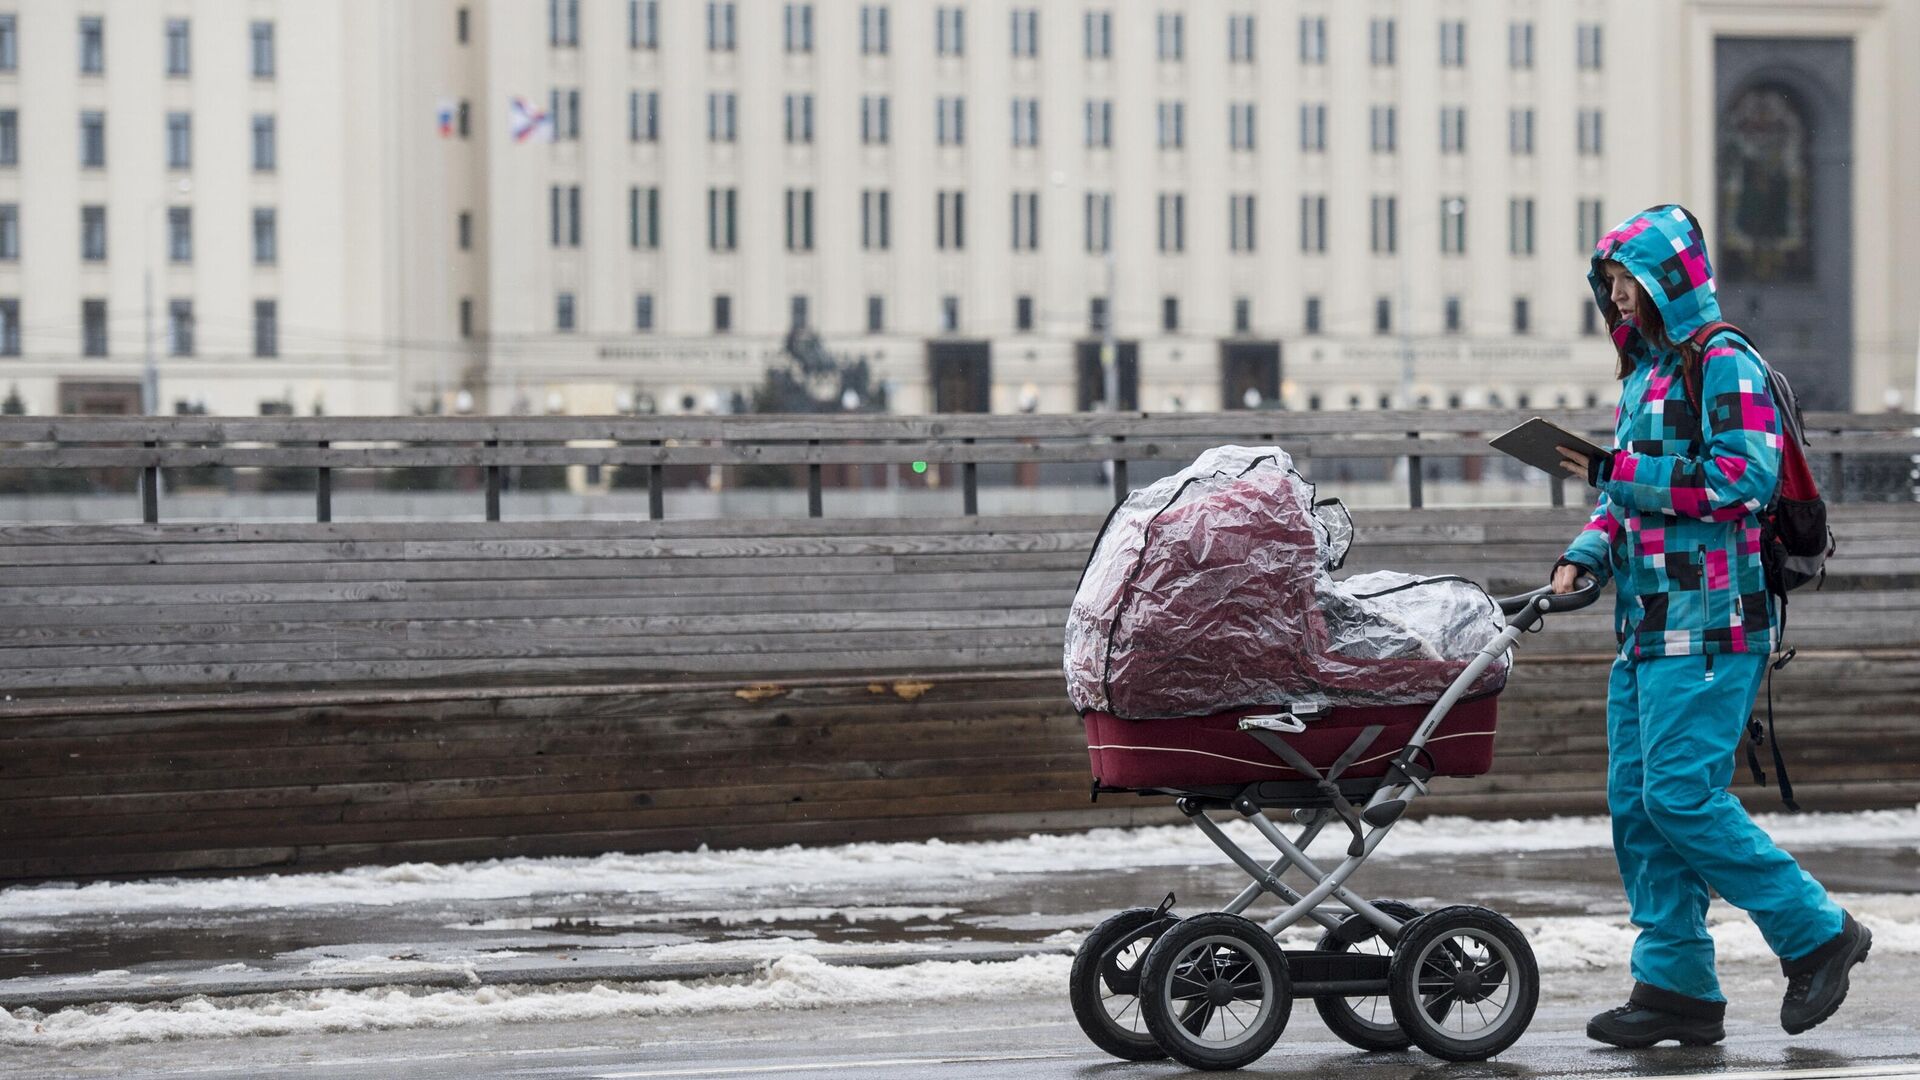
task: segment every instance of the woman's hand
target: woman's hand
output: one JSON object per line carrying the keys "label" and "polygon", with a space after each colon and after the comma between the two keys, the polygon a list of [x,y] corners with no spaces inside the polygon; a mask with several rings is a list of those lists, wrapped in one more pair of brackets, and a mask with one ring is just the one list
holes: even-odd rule
{"label": "woman's hand", "polygon": [[1583,482],[1588,482],[1591,475],[1592,463],[1589,455],[1564,446],[1556,447],[1562,459],[1559,465],[1566,473]]}
{"label": "woman's hand", "polygon": [[1580,566],[1569,563],[1557,566],[1552,575],[1551,582],[1552,592],[1557,595],[1571,592],[1575,590],[1576,582],[1583,570]]}

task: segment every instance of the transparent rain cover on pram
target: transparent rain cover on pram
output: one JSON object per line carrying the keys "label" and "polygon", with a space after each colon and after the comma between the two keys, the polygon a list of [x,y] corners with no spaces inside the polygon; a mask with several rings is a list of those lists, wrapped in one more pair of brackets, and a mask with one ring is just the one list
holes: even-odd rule
{"label": "transparent rain cover on pram", "polygon": [[[1188,468],[1132,493],[1108,520],[1081,579],[1066,625],[1064,668],[1074,707],[1133,719],[1201,715],[1266,704],[1385,705],[1434,701],[1503,627],[1497,606],[1479,586],[1461,579],[1381,571],[1333,581],[1352,537],[1351,519],[1336,500],[1315,506],[1313,486],[1293,470],[1290,457],[1278,447],[1221,446],[1205,452]],[[1505,683],[1508,659],[1503,656],[1478,677],[1469,694],[1498,691]]]}

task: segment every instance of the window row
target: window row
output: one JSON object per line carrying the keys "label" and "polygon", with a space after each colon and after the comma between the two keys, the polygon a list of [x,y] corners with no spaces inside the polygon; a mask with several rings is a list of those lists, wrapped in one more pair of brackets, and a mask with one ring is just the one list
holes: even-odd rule
{"label": "window row", "polygon": [[[79,208],[80,261],[103,264],[109,257],[107,206],[85,204]],[[179,264],[191,263],[194,258],[193,207],[169,205],[166,209],[166,249],[168,261]],[[252,211],[252,260],[255,265],[272,266],[278,263],[277,209],[270,207],[254,207]],[[22,251],[19,203],[0,203],[0,261],[19,261]]]}
{"label": "window row", "polygon": [[[192,43],[191,20],[184,18],[167,18],[164,23],[162,44],[164,73],[170,78],[184,78],[192,75]],[[99,15],[78,16],[78,71],[84,75],[105,75],[106,19]],[[250,74],[255,79],[273,79],[276,75],[275,25],[272,21],[255,20],[248,22],[247,39]],[[17,71],[20,44],[17,17],[15,13],[0,13],[0,71]]]}
{"label": "window row", "polygon": [[[101,358],[109,357],[111,336],[107,300],[99,297],[81,300],[79,350],[84,357]],[[174,298],[167,301],[166,350],[170,356],[184,357],[196,355],[196,321],[192,299]],[[253,356],[274,357],[281,353],[277,301],[273,299],[257,299],[253,301],[252,328]],[[18,356],[22,354],[23,323],[21,301],[17,298],[0,298],[0,356]],[[68,333],[73,324],[67,321]]]}
{"label": "window row", "polygon": [[[193,168],[193,116],[186,112],[168,112],[164,118],[164,150],[167,169],[186,170]],[[107,167],[107,117],[104,111],[86,110],[79,114],[78,149],[80,167],[90,169]],[[274,114],[256,114],[250,118],[250,157],[252,169],[257,172],[277,171],[277,122]],[[18,109],[0,109],[0,167],[14,167],[20,164],[20,118]]]}

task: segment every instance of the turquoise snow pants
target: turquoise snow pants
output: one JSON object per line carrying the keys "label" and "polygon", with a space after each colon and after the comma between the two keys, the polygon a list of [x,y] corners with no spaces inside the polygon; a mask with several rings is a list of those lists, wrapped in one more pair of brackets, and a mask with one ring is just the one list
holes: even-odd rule
{"label": "turquoise snow pants", "polygon": [[1608,701],[1609,801],[1616,858],[1638,936],[1632,951],[1631,972],[1637,981],[1697,999],[1722,1002],[1706,920],[1710,889],[1749,914],[1776,955],[1798,960],[1841,932],[1842,914],[1823,888],[1749,818],[1738,799],[1728,791],[1737,747],[1768,663],[1763,653],[1633,659],[1617,656],[1610,672]]}

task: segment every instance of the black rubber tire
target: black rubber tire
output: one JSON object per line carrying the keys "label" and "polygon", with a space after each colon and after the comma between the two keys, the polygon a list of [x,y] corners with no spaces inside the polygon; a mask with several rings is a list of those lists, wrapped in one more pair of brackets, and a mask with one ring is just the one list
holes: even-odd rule
{"label": "black rubber tire", "polygon": [[[1348,1044],[1369,1052],[1405,1051],[1413,1042],[1397,1022],[1390,1019],[1383,1023],[1359,1016],[1352,1003],[1356,1001],[1377,1001],[1377,998],[1352,998],[1333,995],[1322,995],[1313,999],[1315,1007],[1328,1029]],[[1338,928],[1326,931],[1315,947],[1318,951],[1343,952],[1358,945],[1377,940],[1380,935],[1378,928],[1358,915],[1348,915]],[[1394,900],[1379,900],[1372,903],[1381,911],[1405,922],[1418,918],[1423,912],[1409,904]]]}
{"label": "black rubber tire", "polygon": [[[1141,1011],[1156,1042],[1170,1057],[1193,1068],[1207,1070],[1239,1069],[1267,1054],[1284,1030],[1293,1004],[1287,960],[1275,941],[1260,925],[1234,914],[1210,913],[1184,919],[1161,934],[1147,953],[1140,986]],[[1229,1039],[1224,1031],[1229,1021],[1240,1022],[1230,1002],[1257,1000],[1252,1019]],[[1217,987],[1225,994],[1236,986],[1240,989],[1217,1007],[1195,993]],[[1194,962],[1204,956],[1211,974],[1204,984],[1190,975]],[[1214,1019],[1224,1012],[1222,1040],[1209,1040],[1203,1035]]]}
{"label": "black rubber tire", "polygon": [[[1179,920],[1171,915],[1157,915],[1155,908],[1125,908],[1098,924],[1080,944],[1070,971],[1070,1000],[1077,1023],[1092,1042],[1106,1053],[1128,1061],[1160,1060],[1166,1056],[1145,1027],[1138,1006],[1138,981],[1145,953],[1155,938]],[[1110,1011],[1107,993],[1132,997],[1135,1004]],[[1130,1014],[1131,1022],[1121,1021]]]}
{"label": "black rubber tire", "polygon": [[[1539,985],[1537,964],[1526,936],[1500,914],[1480,907],[1452,906],[1426,914],[1404,927],[1389,970],[1389,998],[1396,1021],[1423,1051],[1448,1061],[1480,1061],[1504,1051],[1523,1035],[1537,1008]],[[1465,1019],[1470,1005],[1482,1026],[1470,1034],[1447,1030],[1447,1019],[1457,1007]],[[1495,1002],[1498,1008],[1489,1020],[1479,1001]],[[1463,993],[1463,975],[1471,977]]]}

